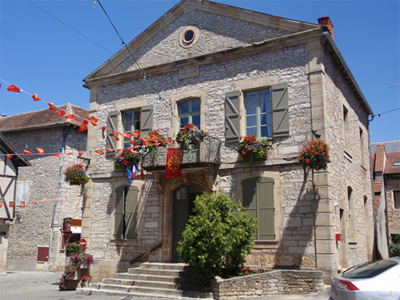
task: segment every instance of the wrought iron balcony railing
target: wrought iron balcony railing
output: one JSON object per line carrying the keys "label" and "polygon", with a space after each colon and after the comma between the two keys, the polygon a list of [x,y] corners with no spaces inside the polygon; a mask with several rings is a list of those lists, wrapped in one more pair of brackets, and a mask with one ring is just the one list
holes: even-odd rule
{"label": "wrought iron balcony railing", "polygon": [[[221,141],[215,138],[206,136],[201,144],[199,149],[187,150],[183,150],[182,168],[199,167],[205,166],[208,164],[220,164],[220,153]],[[157,152],[152,152],[146,155],[142,160],[141,165],[144,169],[149,171],[156,170],[160,170],[165,169],[167,154],[167,148],[159,148]]]}

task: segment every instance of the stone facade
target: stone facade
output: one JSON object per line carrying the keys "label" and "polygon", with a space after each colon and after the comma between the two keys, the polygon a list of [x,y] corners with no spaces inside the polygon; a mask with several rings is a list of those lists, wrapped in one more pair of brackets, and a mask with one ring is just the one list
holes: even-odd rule
{"label": "stone facade", "polygon": [[[28,271],[44,270],[59,271],[64,269],[65,263],[65,253],[62,243],[62,227],[64,218],[82,219],[82,197],[77,197],[80,193],[80,186],[71,186],[65,180],[61,172],[68,166],[85,161],[78,159],[78,150],[86,151],[86,132],[78,132],[78,127],[73,124],[64,124],[59,126],[41,128],[40,126],[26,130],[11,130],[3,131],[4,136],[10,141],[21,154],[24,149],[31,151],[32,155],[24,155],[32,166],[20,168],[18,181],[28,182],[28,191],[25,208],[16,205],[15,219],[10,224],[10,229],[6,267],[7,271],[21,270]],[[54,210],[54,220],[52,249],[49,262],[38,261],[38,247],[48,248],[49,244],[53,212]],[[63,135],[67,133],[65,143],[65,150],[73,154],[65,155],[61,158],[53,156],[52,153],[60,153],[63,146]],[[3,119],[11,123],[13,118],[25,118],[24,115],[17,115]],[[37,154],[36,146],[42,148],[46,153],[41,155]],[[59,201],[54,201],[58,194]],[[44,197],[48,201],[42,201]],[[38,202],[34,205],[32,201]],[[0,126],[4,129],[4,125]]]}
{"label": "stone facade", "polygon": [[[126,177],[120,172],[113,171],[114,156],[110,155],[92,157],[89,171],[93,180],[87,187],[87,196],[83,216],[83,235],[88,241],[88,251],[94,255],[95,262],[92,269],[96,281],[126,269],[132,259],[159,243],[163,246],[150,256],[148,260],[170,262],[173,258],[172,240],[174,224],[174,192],[181,186],[196,186],[207,192],[221,191],[243,202],[243,182],[252,177],[267,178],[273,181],[274,217],[273,239],[256,241],[253,253],[246,259],[249,265],[261,260],[269,266],[316,268],[324,271],[326,282],[341,269],[370,259],[372,252],[373,225],[372,218],[372,191],[368,158],[361,161],[361,157],[369,157],[368,115],[373,114],[330,37],[324,34],[320,26],[280,18],[205,1],[186,0],[180,3],[132,42],[128,46],[141,65],[151,86],[124,50],[84,80],[91,90],[90,114],[99,119],[99,128],[90,128],[88,135],[88,150],[105,149],[106,143],[100,128],[106,125],[108,112],[118,111],[117,131],[122,131],[122,112],[152,105],[153,111],[153,129],[174,140],[179,128],[178,103],[188,99],[201,99],[201,128],[220,141],[219,164],[183,166],[183,177],[166,179],[162,168],[148,168],[144,180],[134,180],[131,185],[138,188],[137,238],[132,240],[114,239],[116,188],[128,185]],[[244,137],[246,112],[243,100],[247,92],[286,84],[288,96],[288,135],[272,138],[267,160],[255,161],[252,172],[237,156],[238,141],[225,141],[226,96],[231,92],[238,91],[240,124],[239,135]],[[331,163],[326,171],[310,172],[305,183],[302,167],[298,164],[297,156],[304,143],[313,139],[314,130],[331,146]],[[179,40],[190,25],[201,34],[192,46],[183,45]],[[344,235],[341,242],[335,241],[335,232]],[[344,106],[351,121],[344,122]],[[352,191],[351,203],[348,198],[349,187]],[[257,32],[261,34],[243,34],[243,32]]]}

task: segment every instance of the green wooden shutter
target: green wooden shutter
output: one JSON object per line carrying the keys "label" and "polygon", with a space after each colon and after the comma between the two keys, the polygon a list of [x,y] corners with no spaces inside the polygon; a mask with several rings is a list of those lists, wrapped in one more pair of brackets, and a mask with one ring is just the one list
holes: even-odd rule
{"label": "green wooden shutter", "polygon": [[123,233],[124,235],[124,205],[125,191],[125,187],[117,187],[116,192],[115,213],[114,235],[116,239],[120,239],[124,238]]}
{"label": "green wooden shutter", "polygon": [[249,214],[255,216],[258,220],[258,227],[256,228],[255,237],[256,240],[275,240],[274,211],[274,201],[273,186],[274,182],[272,178],[261,177],[257,178],[253,177],[247,179],[242,182],[243,198],[243,205]]}
{"label": "green wooden shutter", "polygon": [[[257,180],[258,178],[253,177],[251,178],[245,179],[242,183],[242,189],[243,193],[242,200],[243,201],[242,205],[246,208],[246,212],[250,215],[251,215],[257,218],[258,217],[257,210]],[[258,227],[256,227],[255,234],[255,240],[259,240],[259,231]]]}
{"label": "green wooden shutter", "polygon": [[289,105],[289,101],[287,83],[282,83],[280,84],[272,85],[272,92],[273,126],[273,136],[276,137],[289,136],[289,110],[288,112]]}
{"label": "green wooden shutter", "polygon": [[150,106],[146,106],[142,107],[141,112],[141,127],[140,132],[141,130],[141,136],[149,136],[153,126],[153,105],[148,105]]}
{"label": "green wooden shutter", "polygon": [[134,186],[128,186],[130,187],[126,187],[126,195],[125,199],[126,203],[125,220],[126,228],[126,233],[125,235],[126,239],[135,239],[137,236],[137,216],[138,194],[138,188]]}
{"label": "green wooden shutter", "polygon": [[259,240],[275,240],[274,211],[274,198],[273,187],[274,183],[273,179],[269,178],[261,177],[257,183],[257,198],[259,230]]}
{"label": "green wooden shutter", "polygon": [[116,141],[114,136],[111,130],[117,131],[118,119],[118,111],[111,111],[113,112],[109,112],[107,119],[107,128],[106,143],[106,147],[114,151],[112,152],[107,152],[106,150],[106,154],[111,155],[109,154],[114,154],[117,147]]}
{"label": "green wooden shutter", "polygon": [[226,142],[239,141],[240,137],[240,91],[234,91],[226,93],[225,102],[225,129],[226,131],[225,136]]}

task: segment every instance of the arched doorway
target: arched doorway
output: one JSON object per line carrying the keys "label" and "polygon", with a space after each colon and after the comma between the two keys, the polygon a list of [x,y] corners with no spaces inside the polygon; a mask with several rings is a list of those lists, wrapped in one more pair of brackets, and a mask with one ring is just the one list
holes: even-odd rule
{"label": "arched doorway", "polygon": [[178,243],[182,238],[182,233],[188,221],[190,215],[194,214],[193,213],[194,204],[193,203],[197,195],[201,194],[204,190],[199,186],[195,184],[190,185],[183,185],[177,188],[173,193],[173,222],[172,259],[174,261],[178,261],[179,255],[177,251]]}

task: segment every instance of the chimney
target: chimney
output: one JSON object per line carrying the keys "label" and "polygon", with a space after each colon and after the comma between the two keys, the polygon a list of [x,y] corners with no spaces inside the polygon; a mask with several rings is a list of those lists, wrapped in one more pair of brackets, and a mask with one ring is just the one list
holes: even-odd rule
{"label": "chimney", "polygon": [[333,29],[334,27],[329,17],[322,17],[318,19],[318,24],[327,28],[333,40],[334,40],[334,31]]}

